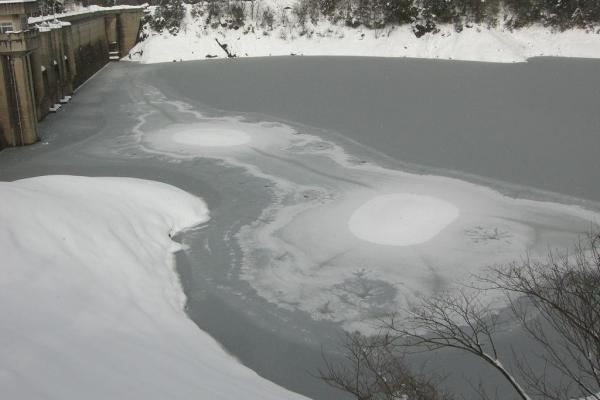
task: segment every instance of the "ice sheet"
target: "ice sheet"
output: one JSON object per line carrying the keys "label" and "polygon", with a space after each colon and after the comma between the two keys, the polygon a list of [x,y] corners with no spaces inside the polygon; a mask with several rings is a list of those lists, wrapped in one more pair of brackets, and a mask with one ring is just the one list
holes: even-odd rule
{"label": "ice sheet", "polygon": [[218,125],[214,126],[207,124],[199,129],[195,129],[189,130],[183,129],[175,134],[172,139],[175,143],[192,146],[211,147],[225,147],[241,145],[250,141],[250,137],[244,131],[229,129],[224,129]]}
{"label": "ice sheet", "polygon": [[[489,266],[514,261],[528,254],[534,258],[545,254],[549,248],[565,248],[600,220],[597,213],[576,206],[506,197],[491,188],[448,177],[413,174],[385,168],[352,155],[351,150],[324,138],[281,123],[258,122],[240,117],[207,117],[182,103],[170,102],[171,106],[192,114],[190,125],[154,128],[140,121],[137,145],[145,151],[177,159],[208,157],[222,160],[225,164],[245,168],[246,172],[271,181],[272,203],[256,221],[239,229],[234,238],[244,252],[240,276],[250,283],[260,295],[283,308],[307,311],[313,318],[339,321],[348,329],[369,330],[374,319],[405,306],[417,296],[451,289],[457,284],[470,282],[475,274],[484,274]],[[189,136],[207,131],[244,131],[250,139],[247,143],[233,147],[182,146],[174,139],[183,128]],[[491,294],[488,301],[497,301]]]}
{"label": "ice sheet", "polygon": [[360,239],[377,244],[393,246],[407,246],[425,243],[439,234],[442,230],[459,216],[459,210],[450,203],[433,197],[402,193],[396,193],[374,197],[358,208],[351,216],[348,223],[349,230]]}

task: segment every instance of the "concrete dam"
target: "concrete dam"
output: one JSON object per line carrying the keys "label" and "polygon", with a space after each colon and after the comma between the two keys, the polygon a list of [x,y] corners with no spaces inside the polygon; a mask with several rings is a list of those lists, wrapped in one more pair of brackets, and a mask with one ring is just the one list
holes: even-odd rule
{"label": "concrete dam", "polygon": [[0,0],[0,149],[10,146],[21,146],[38,142],[37,123],[49,113],[56,111],[70,99],[75,89],[111,60],[118,60],[127,54],[136,43],[144,13],[144,7],[121,6],[52,16],[28,18],[38,10],[37,1],[18,0]]}

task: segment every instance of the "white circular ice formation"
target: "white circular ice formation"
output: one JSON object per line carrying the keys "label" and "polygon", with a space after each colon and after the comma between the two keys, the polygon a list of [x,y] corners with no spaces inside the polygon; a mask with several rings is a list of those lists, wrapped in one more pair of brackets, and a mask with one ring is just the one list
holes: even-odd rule
{"label": "white circular ice formation", "polygon": [[375,197],[369,200],[355,211],[349,220],[348,225],[351,232],[360,239],[382,245],[399,246],[407,246],[428,242],[459,216],[459,209],[449,202],[430,196],[410,194],[389,194]]}
{"label": "white circular ice formation", "polygon": [[197,146],[217,147],[236,146],[249,142],[251,138],[247,133],[240,130],[222,128],[222,127],[190,129],[179,131],[173,135],[172,140],[177,143],[181,144]]}

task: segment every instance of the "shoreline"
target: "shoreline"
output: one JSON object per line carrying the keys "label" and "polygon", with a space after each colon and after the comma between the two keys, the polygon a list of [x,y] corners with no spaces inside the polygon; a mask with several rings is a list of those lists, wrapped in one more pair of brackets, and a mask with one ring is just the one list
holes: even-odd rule
{"label": "shoreline", "polygon": [[[306,27],[277,25],[269,29],[260,27],[256,21],[249,20],[247,24],[237,30],[219,27],[207,27],[190,15],[190,7],[186,7],[186,14],[179,32],[174,35],[167,32],[156,32],[147,27],[143,29],[145,38],[135,46],[123,60],[138,61],[142,63],[150,63],[227,58],[231,54],[240,58],[278,56],[340,56],[437,59],[502,63],[519,63],[535,57],[600,58],[600,30],[571,29],[564,31],[555,31],[541,25],[533,25],[513,30],[476,25],[464,28],[461,32],[457,32],[452,25],[444,24],[438,26],[439,32],[425,34],[417,39],[410,25],[389,25],[379,29],[366,28],[361,26],[354,28],[324,20]],[[221,46],[226,44],[227,52]]]}

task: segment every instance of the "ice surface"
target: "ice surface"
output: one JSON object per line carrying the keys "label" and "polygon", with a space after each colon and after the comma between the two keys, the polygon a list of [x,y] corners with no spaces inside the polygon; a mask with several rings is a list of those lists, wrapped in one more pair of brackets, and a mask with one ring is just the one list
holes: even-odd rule
{"label": "ice surface", "polygon": [[208,220],[208,210],[202,200],[171,186],[155,182],[124,178],[93,178],[69,176],[46,176],[10,182],[0,182],[0,251],[2,258],[0,265],[0,385],[3,399],[186,399],[230,400],[235,399],[299,399],[304,398],[263,379],[229,355],[210,337],[189,320],[183,309],[185,298],[175,271],[173,253],[182,247],[169,237],[184,229]]}
{"label": "ice surface", "polygon": [[[223,161],[227,165],[245,168],[246,173],[271,181],[264,190],[272,191],[272,203],[256,221],[240,228],[236,235],[223,239],[236,241],[243,253],[241,277],[249,282],[259,295],[283,308],[306,311],[314,318],[342,322],[347,329],[369,330],[372,322],[382,315],[406,306],[419,295],[427,295],[471,281],[474,274],[484,274],[489,266],[514,261],[528,254],[533,258],[545,255],[549,248],[565,248],[600,220],[598,214],[576,206],[506,197],[491,188],[448,177],[413,174],[383,167],[357,158],[352,152],[360,152],[359,145],[345,142],[344,146],[290,125],[230,117],[207,117],[183,104],[154,98],[193,115],[188,126],[156,127],[140,121],[135,149],[176,159],[208,157]],[[213,128],[214,132],[244,131],[250,139],[246,144],[229,147],[182,146],[174,139],[182,128],[191,134]],[[497,300],[490,293],[489,302]]]}
{"label": "ice surface", "polygon": [[250,137],[244,132],[239,130],[223,129],[218,126],[203,125],[200,129],[185,129],[177,132],[172,138],[175,143],[193,146],[224,147],[222,146],[235,146],[243,144],[249,141]]}
{"label": "ice surface", "polygon": [[348,225],[351,232],[359,238],[376,244],[396,246],[408,246],[427,242],[433,238],[458,217],[459,213],[458,209],[450,203],[436,198],[403,193],[404,194],[388,194],[375,197],[364,204],[351,215]]}

